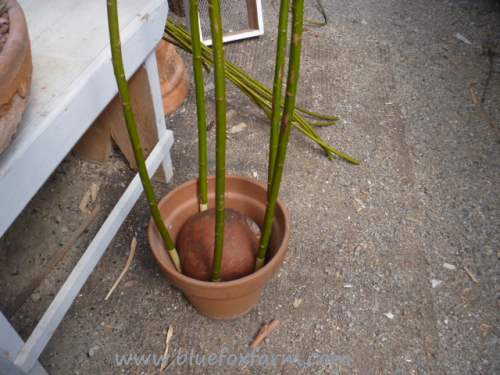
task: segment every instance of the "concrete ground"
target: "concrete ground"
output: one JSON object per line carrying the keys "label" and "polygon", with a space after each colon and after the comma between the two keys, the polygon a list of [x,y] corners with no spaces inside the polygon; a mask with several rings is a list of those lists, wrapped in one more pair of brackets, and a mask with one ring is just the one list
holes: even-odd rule
{"label": "concrete ground", "polygon": [[[307,27],[299,102],[314,110],[337,114],[342,119],[337,127],[318,130],[333,145],[362,160],[358,168],[342,161],[328,161],[318,147],[296,132],[291,140],[282,195],[292,213],[293,231],[287,260],[278,276],[267,287],[259,305],[246,316],[231,322],[212,321],[196,313],[179,291],[168,284],[148,249],[145,229],[150,215],[142,198],[104,256],[40,359],[51,374],[147,374],[159,372],[155,364],[117,363],[121,355],[163,355],[166,329],[170,325],[175,329],[169,352],[175,359],[166,372],[174,374],[380,374],[500,374],[498,297],[500,149],[500,7],[497,1],[450,0],[442,1],[324,1],[329,24],[322,28]],[[68,156],[0,242],[0,307],[26,338],[133,174],[117,152],[110,161],[100,165],[83,162]],[[262,113],[231,85],[229,89],[229,108],[237,112],[230,125],[248,124],[243,131],[229,135],[228,170],[233,173],[265,179],[268,124]],[[168,121],[177,139],[172,151],[176,177],[168,185],[157,183],[156,190],[163,195],[181,182],[196,177],[196,143],[195,108],[192,92],[186,104]],[[227,46],[228,57],[265,82],[271,83],[273,68],[272,60],[277,12],[272,2],[264,2],[267,32],[264,37]],[[225,347],[225,355],[248,353],[248,345],[261,326],[274,318],[283,322],[260,350],[257,363],[219,366],[190,365],[185,353],[198,354],[198,360]],[[68,246],[89,219],[77,206],[92,182],[100,185],[97,202],[101,210],[73,246]],[[103,300],[125,263],[133,235],[138,237],[138,252],[129,272],[109,301]],[[307,369],[303,363],[263,363],[274,354],[312,361]],[[309,18],[319,17],[312,0],[307,2]],[[484,105],[476,104],[484,94]],[[210,131],[213,152],[214,130]]]}

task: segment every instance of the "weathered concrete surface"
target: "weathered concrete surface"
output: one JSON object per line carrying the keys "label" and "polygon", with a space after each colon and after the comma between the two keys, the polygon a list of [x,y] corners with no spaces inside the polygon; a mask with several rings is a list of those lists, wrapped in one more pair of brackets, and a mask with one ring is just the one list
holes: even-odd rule
{"label": "weathered concrete surface", "polygon": [[[177,374],[276,374],[344,373],[492,374],[500,372],[498,349],[498,293],[500,150],[498,127],[500,123],[500,56],[494,55],[490,83],[485,87],[490,65],[484,42],[500,40],[499,2],[491,1],[427,1],[324,1],[330,24],[323,28],[307,28],[300,101],[312,109],[339,115],[343,119],[337,127],[319,130],[332,144],[363,160],[357,168],[341,161],[328,161],[316,146],[298,134],[292,138],[282,195],[293,215],[293,232],[288,259],[280,274],[269,284],[258,307],[247,316],[232,322],[213,322],[197,314],[177,291],[166,283],[148,248],[145,231],[149,215],[146,203],[141,200],[100,263],[40,360],[51,373],[157,373],[155,365],[116,366],[115,354],[163,354],[166,327],[175,327],[170,354],[191,352],[207,355],[226,345],[229,353],[245,353],[260,325],[274,318],[284,321],[259,353],[290,354],[305,359],[316,353],[338,354],[333,364],[316,363],[308,370],[292,364],[272,366],[206,367],[172,364],[167,371]],[[97,167],[68,157],[1,242],[0,305],[4,310],[69,240],[87,216],[78,211],[79,200],[92,181],[101,185],[97,203],[102,206],[97,222],[101,221],[131,176],[119,155],[108,163]],[[240,93],[230,86],[229,107],[238,112],[231,125],[246,122],[247,128],[229,136],[228,171],[265,179],[268,129],[265,117]],[[28,334],[96,229],[96,222],[34,292],[16,311],[9,310],[12,320],[24,335]],[[177,137],[173,152],[176,179],[169,185],[156,184],[162,195],[178,184],[196,176],[195,106],[192,98],[169,122]],[[267,36],[228,47],[228,57],[269,84],[272,77],[273,36],[277,13],[271,2],[265,5]],[[132,268],[109,302],[102,301],[125,263],[129,244],[135,234],[140,246]],[[473,102],[471,89],[479,99],[486,89],[484,108],[496,130]],[[309,17],[319,17],[309,1]],[[470,45],[456,38],[456,32],[471,41]],[[480,281],[475,284],[464,268]],[[212,152],[215,132],[210,133]]]}

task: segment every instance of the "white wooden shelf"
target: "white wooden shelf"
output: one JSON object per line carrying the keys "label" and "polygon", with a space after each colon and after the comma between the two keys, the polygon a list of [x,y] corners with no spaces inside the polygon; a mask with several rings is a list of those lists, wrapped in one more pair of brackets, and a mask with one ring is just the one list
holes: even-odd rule
{"label": "white wooden shelf", "polygon": [[[118,92],[112,68],[107,25],[106,0],[79,1],[75,0],[19,0],[26,16],[32,45],[33,65],[33,81],[29,105],[13,141],[0,157],[0,237],[4,233],[105,107]],[[39,356],[85,282],[142,192],[140,180],[137,175],[132,181],[36,327],[27,342],[23,342],[5,318],[0,313],[0,374],[3,370],[16,373],[46,373],[37,361]],[[162,36],[168,10],[167,0],[119,0],[120,29],[126,74],[129,78],[143,63],[146,67],[154,104],[159,142],[148,159],[148,168],[152,174],[162,164],[168,180],[172,175],[170,149],[173,143],[173,133],[166,129],[154,50]]]}

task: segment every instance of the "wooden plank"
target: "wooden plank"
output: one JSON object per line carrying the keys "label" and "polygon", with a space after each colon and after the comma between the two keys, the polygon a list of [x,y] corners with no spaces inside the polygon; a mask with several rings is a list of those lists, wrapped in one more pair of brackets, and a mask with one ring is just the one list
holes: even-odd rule
{"label": "wooden plank", "polygon": [[[129,88],[133,107],[144,152],[147,157],[156,143],[159,137],[166,129],[164,106],[159,79],[157,62],[154,54],[150,54],[145,63],[132,77],[129,81]],[[123,115],[119,99],[117,95],[98,117],[73,149],[73,153],[78,157],[85,160],[101,162],[108,159],[112,150],[112,139],[116,142],[133,170],[137,170],[136,164]],[[168,154],[163,172],[160,178],[170,179],[172,175],[172,168],[169,155]],[[165,174],[167,170],[169,174]]]}
{"label": "wooden plank", "polygon": [[[25,343],[1,312],[0,315],[0,370],[3,370],[2,373],[15,374],[17,373],[26,374],[12,364],[14,359]],[[47,373],[38,361],[37,361],[29,374],[47,375]]]}
{"label": "wooden plank", "polygon": [[[132,101],[132,105],[137,124],[143,150],[146,157],[148,156],[156,144],[159,137],[165,133],[166,129],[165,117],[158,73],[158,68],[155,54],[153,52],[146,60],[145,65],[141,66],[129,81],[129,89]],[[130,165],[131,169],[137,170],[137,166],[124,119],[120,102],[117,96],[112,101],[106,108],[96,121],[96,125],[100,127],[109,127],[111,136],[118,146]],[[159,171],[155,178],[169,181],[173,174],[173,170],[170,156],[168,153],[164,159],[162,171]]]}
{"label": "wooden plank", "polygon": [[111,130],[107,122],[101,120],[102,114],[101,114],[90,128],[86,132],[74,147],[72,151],[75,156],[83,160],[95,162],[104,162],[111,156],[112,147]]}
{"label": "wooden plank", "polygon": [[[157,62],[156,53],[151,53],[146,60],[145,64],[150,92],[152,96],[152,101],[154,112],[156,133],[158,138],[161,138],[167,130],[164,109],[164,105],[161,91],[159,73]],[[156,177],[165,180],[167,183],[173,176],[173,169],[170,152],[167,152],[163,160],[162,167]]]}
{"label": "wooden plank", "polygon": [[[147,70],[142,65],[129,81],[129,89],[132,102],[132,106],[137,124],[143,150],[147,157],[157,142],[158,138],[155,114],[150,86],[149,86]],[[137,170],[132,145],[131,145],[119,98],[116,96],[110,103],[96,121],[99,126],[109,126],[112,137],[126,158],[130,166],[133,170]]]}

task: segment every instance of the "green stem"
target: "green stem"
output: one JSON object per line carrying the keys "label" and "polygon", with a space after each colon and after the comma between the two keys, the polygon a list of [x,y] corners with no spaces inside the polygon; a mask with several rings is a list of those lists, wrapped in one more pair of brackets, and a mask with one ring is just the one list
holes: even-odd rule
{"label": "green stem", "polygon": [[281,109],[283,82],[285,71],[286,50],[288,26],[288,19],[290,4],[289,0],[281,0],[279,18],[278,33],[277,50],[275,66],[274,80],[272,102],[272,111],[270,137],[269,155],[268,176],[267,184],[268,188],[268,198],[269,196],[278,148],[279,138],[279,129],[281,114]]}
{"label": "green stem", "polygon": [[[334,154],[355,165],[360,163],[356,160],[327,144],[316,132],[302,116],[296,114],[294,121],[292,121],[292,125],[302,133],[322,147],[329,158],[332,159]],[[262,97],[251,87],[246,86],[243,90],[255,104],[261,107],[268,117],[271,118],[272,114],[272,110],[271,103]],[[226,73],[227,77],[239,87],[238,78],[234,76],[231,70],[227,70]]]}
{"label": "green stem", "polygon": [[[261,108],[270,119],[272,114],[272,90],[257,80],[250,76],[240,68],[226,60],[225,65],[227,78]],[[300,113],[301,112],[316,118],[329,121],[335,121],[336,117],[316,113],[297,106],[293,118],[292,125],[302,133],[323,148],[329,159],[333,159],[333,153],[347,161],[354,164],[360,163],[356,160],[330,146],[314,129],[314,126],[321,126],[325,124],[321,123],[312,123],[305,119]],[[166,26],[166,31],[178,46],[188,52],[192,53],[191,37],[187,31],[181,26],[177,25],[171,21],[167,21]],[[205,63],[209,65],[213,65],[213,54],[211,48],[202,45],[203,58]],[[325,125],[330,125],[335,122],[330,122]]]}
{"label": "green stem", "polygon": [[[300,116],[296,116],[293,122],[292,120],[292,125],[302,133],[322,147],[329,158],[332,159],[334,154],[353,164],[357,165],[360,162],[339,151],[326,143],[307,122],[307,121]],[[246,92],[252,101],[262,108],[268,117],[270,118],[272,114],[271,104],[267,102],[257,93],[251,88],[247,88]],[[231,71],[226,72],[229,79],[233,81],[234,80]]]}
{"label": "green stem", "polygon": [[146,197],[148,201],[152,216],[166,247],[173,263],[177,270],[181,273],[181,266],[177,251],[169,233],[164,224],[157,203],[152,184],[147,171],[144,154],[141,146],[140,139],[131,105],[131,101],[124,69],[122,55],[119,28],[118,17],[117,0],[107,0],[107,5],[108,23],[111,46],[112,62],[124,116],[128,132],[133,149],[136,162]]}
{"label": "green stem", "polygon": [[215,237],[215,246],[213,262],[213,266],[212,281],[221,281],[221,274],[223,251],[224,238],[225,174],[226,131],[226,101],[225,80],[223,34],[220,4],[220,0],[208,0],[213,48],[213,54],[215,81],[216,121],[216,214]]}
{"label": "green stem", "polygon": [[199,187],[198,187],[200,211],[205,211],[208,207],[208,158],[207,135],[207,116],[205,102],[203,68],[202,45],[200,31],[199,4],[198,0],[190,0],[190,10],[191,32],[192,45],[193,67],[196,95],[198,130],[198,149],[199,171]]}
{"label": "green stem", "polygon": [[[192,53],[191,39],[183,27],[176,24],[171,21],[167,21],[166,26],[166,31],[180,47],[184,49],[188,52]],[[245,80],[263,90],[271,96],[272,96],[271,90],[263,84],[249,76],[243,71],[228,61],[226,61],[226,69],[231,65],[233,69],[237,69],[242,76],[244,76]],[[296,111],[304,113],[316,118],[332,121],[338,120],[337,116],[330,116],[317,113],[298,106],[297,105]],[[204,60],[206,56],[205,53],[211,53],[209,47],[203,46]],[[281,105],[283,107],[283,101]]]}
{"label": "green stem", "polygon": [[335,116],[331,116],[322,114],[312,111],[309,110],[302,107],[297,106],[296,109],[298,111],[308,115],[312,117],[314,117],[318,119],[333,121],[337,121],[339,117]]}
{"label": "green stem", "polygon": [[272,233],[272,226],[284,168],[286,159],[287,148],[292,125],[292,119],[295,107],[300,69],[302,42],[304,10],[304,0],[294,0],[292,8],[293,12],[292,38],[290,48],[289,66],[286,91],[284,112],[282,117],[277,158],[272,181],[270,196],[266,209],[263,228],[255,268],[256,272],[264,265],[267,251]]}
{"label": "green stem", "polygon": [[315,121],[317,122],[309,122],[309,124],[315,127],[328,127],[337,125],[337,121],[333,121],[319,122]]}

